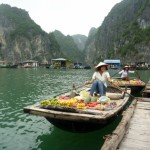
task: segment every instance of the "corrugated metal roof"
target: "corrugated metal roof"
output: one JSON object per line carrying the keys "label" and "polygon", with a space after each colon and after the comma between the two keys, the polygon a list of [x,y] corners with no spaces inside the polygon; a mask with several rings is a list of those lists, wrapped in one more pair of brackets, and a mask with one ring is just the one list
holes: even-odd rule
{"label": "corrugated metal roof", "polygon": [[116,60],[108,59],[109,60],[104,60],[104,63],[119,63],[120,65],[120,60]]}
{"label": "corrugated metal roof", "polygon": [[39,61],[31,60],[27,60],[22,63],[37,63]]}
{"label": "corrugated metal roof", "polygon": [[58,59],[53,59],[51,60],[62,61],[66,61],[66,59],[62,58],[56,58]]}

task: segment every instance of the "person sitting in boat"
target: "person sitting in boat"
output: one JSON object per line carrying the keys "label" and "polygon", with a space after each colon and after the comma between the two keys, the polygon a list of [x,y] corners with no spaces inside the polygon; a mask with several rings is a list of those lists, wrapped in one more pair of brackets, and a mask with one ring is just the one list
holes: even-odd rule
{"label": "person sitting in boat", "polygon": [[95,70],[96,70],[93,75],[91,80],[89,81],[87,81],[83,84],[87,85],[88,84],[92,84],[92,86],[90,90],[90,94],[91,96],[95,96],[94,94],[96,91],[97,95],[102,96],[106,95],[106,91],[107,85],[106,83],[107,81],[112,82],[110,78],[110,75],[108,71],[107,72],[108,68],[108,64],[104,63],[105,62],[100,62],[96,67],[95,65]]}
{"label": "person sitting in boat", "polygon": [[129,68],[131,67],[127,66],[124,66],[123,70],[122,70],[118,73],[122,75],[121,76],[122,80],[127,80],[128,81],[129,80],[128,73],[134,73],[136,71],[130,71]]}

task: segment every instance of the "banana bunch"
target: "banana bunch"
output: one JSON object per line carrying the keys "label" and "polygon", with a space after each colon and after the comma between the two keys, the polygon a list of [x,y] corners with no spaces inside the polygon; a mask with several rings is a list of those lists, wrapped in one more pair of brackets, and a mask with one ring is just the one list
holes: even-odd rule
{"label": "banana bunch", "polygon": [[76,98],[72,98],[67,100],[62,99],[58,99],[58,105],[61,106],[69,107],[73,107],[77,101],[77,99]]}
{"label": "banana bunch", "polygon": [[81,109],[86,109],[86,107],[85,103],[77,103],[77,104],[76,108]]}
{"label": "banana bunch", "polygon": [[40,105],[43,106],[47,106],[51,103],[50,102],[49,100],[44,100],[40,102]]}
{"label": "banana bunch", "polygon": [[55,106],[58,105],[58,101],[55,99],[51,99],[48,101],[50,101],[49,105]]}
{"label": "banana bunch", "polygon": [[55,106],[59,103],[58,102],[56,98],[52,98],[48,100],[44,100],[40,102],[40,105],[43,106],[49,106],[50,105]]}

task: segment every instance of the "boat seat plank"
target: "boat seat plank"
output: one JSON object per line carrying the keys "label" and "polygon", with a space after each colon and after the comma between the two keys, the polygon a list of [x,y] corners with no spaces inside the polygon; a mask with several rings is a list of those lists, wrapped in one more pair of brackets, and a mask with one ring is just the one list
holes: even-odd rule
{"label": "boat seat plank", "polygon": [[130,125],[129,130],[139,130],[140,128],[140,130],[145,132],[146,131],[148,130],[149,132],[149,124],[145,125],[132,122],[132,124],[130,121]]}
{"label": "boat seat plank", "polygon": [[145,141],[145,143],[149,143],[150,142],[149,138],[150,140],[150,135],[148,135],[144,133],[137,133],[137,131],[135,132],[130,132],[129,130],[129,136],[128,134],[123,137],[126,138],[129,140],[131,139],[132,140],[140,141],[144,143]]}
{"label": "boat seat plank", "polygon": [[118,149],[119,150],[149,150],[150,146],[150,143],[149,142],[145,142],[137,140],[131,139],[126,139],[125,143],[123,140],[121,143]]}
{"label": "boat seat plank", "polygon": [[149,113],[145,113],[144,111],[141,112],[145,115],[143,117],[143,114],[142,116],[140,112],[135,114],[134,117],[134,118],[139,119],[137,118],[143,119],[141,118],[145,119],[149,119],[150,117],[150,111]]}
{"label": "boat seat plank", "polygon": [[150,90],[150,85],[146,85],[145,89]]}
{"label": "boat seat plank", "polygon": [[[139,102],[138,100],[137,105],[139,104],[143,104],[144,105],[145,104],[150,105],[150,103],[145,101],[146,102],[140,101]],[[150,100],[150,98],[145,98],[145,100]],[[144,100],[144,99],[143,98],[143,100]]]}
{"label": "boat seat plank", "polygon": [[142,92],[145,93],[150,93],[150,90],[146,89]]}
{"label": "boat seat plank", "polygon": [[136,107],[138,108],[139,107],[149,107],[150,105],[145,102],[143,103],[138,103]]}
{"label": "boat seat plank", "polygon": [[140,97],[136,97],[136,98],[138,101],[139,102],[150,102],[150,98]]}

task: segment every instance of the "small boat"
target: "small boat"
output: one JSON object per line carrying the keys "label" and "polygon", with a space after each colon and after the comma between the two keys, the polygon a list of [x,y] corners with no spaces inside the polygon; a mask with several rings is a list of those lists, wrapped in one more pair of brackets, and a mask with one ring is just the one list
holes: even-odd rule
{"label": "small boat", "polygon": [[[66,93],[55,98],[52,98],[48,100],[44,100],[41,102],[30,106],[24,107],[24,112],[27,113],[31,114],[45,117],[48,121],[57,127],[62,129],[65,130],[73,132],[85,132],[94,130],[99,129],[103,127],[114,119],[122,111],[124,107],[127,103],[128,102],[131,90],[129,89],[125,90],[124,88],[119,88],[122,89],[121,91],[114,87],[109,86],[107,91],[106,96],[96,97],[96,102],[91,99],[92,102],[83,101],[83,94],[81,98],[81,91],[85,91],[87,89],[83,88],[79,89],[72,93]],[[64,97],[68,97],[71,99],[64,99]],[[43,104],[48,102],[48,105],[43,105]],[[60,100],[59,102],[59,99],[63,99],[62,101]]]}
{"label": "small boat", "polygon": [[136,70],[149,70],[149,67],[147,66],[138,66],[137,65]]}
{"label": "small boat", "polygon": [[88,66],[84,66],[84,69],[91,69],[91,66],[87,65]]}
{"label": "small boat", "polygon": [[146,84],[145,83],[145,82],[139,79],[135,78],[134,77],[129,80],[123,80],[119,77],[115,77],[117,78],[113,78],[113,80],[112,84],[115,86],[131,88],[131,91],[132,93],[139,92],[144,88]]}
{"label": "small boat", "polygon": [[136,68],[136,70],[148,70],[149,68],[149,67],[148,63],[144,62],[136,62],[136,66],[135,64]]}
{"label": "small boat", "polygon": [[0,65],[0,68],[17,68],[19,66],[16,64],[2,64],[4,65]]}

